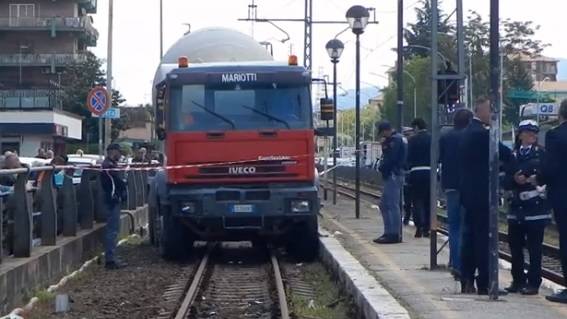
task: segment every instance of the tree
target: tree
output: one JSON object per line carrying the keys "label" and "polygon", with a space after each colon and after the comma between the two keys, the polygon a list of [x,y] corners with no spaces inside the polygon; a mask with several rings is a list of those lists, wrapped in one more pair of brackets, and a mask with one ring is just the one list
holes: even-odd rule
{"label": "tree", "polygon": [[[431,23],[433,15],[430,0],[420,0],[420,4],[415,8],[416,14],[416,22],[408,24],[404,31],[404,37],[408,46],[417,46],[430,48],[432,42]],[[439,15],[438,29],[440,40],[439,47],[441,54],[451,55],[452,49],[454,46],[454,28],[448,24],[447,17],[440,8]],[[425,49],[414,48],[407,51],[405,55],[406,58],[419,57],[426,57],[430,55],[430,52]]]}
{"label": "tree", "polygon": [[[430,105],[431,97],[431,58],[415,57],[406,62],[404,69],[416,79],[416,110],[417,116],[422,118],[429,122],[431,118],[431,109]],[[384,98],[384,104],[382,112],[385,118],[393,122],[392,124],[397,124],[397,96],[396,83],[397,78],[394,73],[392,76],[393,81],[383,90]],[[403,125],[407,126],[413,120],[414,114],[413,106],[414,102],[413,92],[414,93],[413,83],[406,73],[404,76],[404,108],[403,112],[404,116],[404,121]]]}
{"label": "tree", "polygon": [[[111,139],[114,140],[118,137],[121,131],[128,130],[130,128],[129,124],[130,122],[127,117],[122,115],[119,119],[113,119],[111,122]],[[112,107],[118,107],[126,101],[118,90],[113,89],[112,94]]]}

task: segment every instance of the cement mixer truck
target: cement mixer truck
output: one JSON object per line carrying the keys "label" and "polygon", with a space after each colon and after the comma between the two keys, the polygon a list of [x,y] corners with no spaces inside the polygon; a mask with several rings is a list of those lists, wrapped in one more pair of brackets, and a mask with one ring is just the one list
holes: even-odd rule
{"label": "cement mixer truck", "polygon": [[151,214],[150,227],[154,241],[166,258],[178,258],[190,253],[194,241],[236,241],[249,240],[255,243],[269,241],[284,245],[300,259],[313,259],[318,253],[318,228],[317,217],[320,206],[315,181],[314,155],[315,151],[311,96],[311,73],[297,64],[297,57],[292,56],[285,62],[275,62],[265,49],[250,37],[232,30],[215,28],[199,31],[185,36],[169,50],[158,68],[154,82],[154,98],[156,134],[160,142],[165,160],[151,187]]}

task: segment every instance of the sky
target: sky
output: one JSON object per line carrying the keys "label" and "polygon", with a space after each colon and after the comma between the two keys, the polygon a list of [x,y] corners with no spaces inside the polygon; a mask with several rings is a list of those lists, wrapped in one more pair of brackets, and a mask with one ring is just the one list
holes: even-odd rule
{"label": "sky", "polygon": [[[154,73],[159,62],[159,0],[114,0],[113,56],[113,84],[127,100],[126,105],[136,105],[142,103],[151,103],[151,86]],[[303,22],[286,22],[278,23],[290,36],[290,42],[280,43],[285,35],[269,24],[237,21],[248,16],[248,6],[252,0],[164,0],[164,54],[188,29],[187,22],[193,31],[212,26],[220,26],[235,29],[252,36],[258,41],[269,41],[273,43],[275,60],[286,60],[290,51],[303,60]],[[376,8],[376,19],[380,23],[369,25],[361,38],[361,86],[366,87],[384,87],[387,82],[385,75],[387,69],[395,64],[396,54],[390,49],[396,46],[397,0],[313,0],[313,20],[345,20],[345,14],[349,7],[356,4]],[[563,13],[567,8],[567,4],[557,0],[538,0],[536,6],[532,0],[500,0],[501,17],[516,20],[531,20],[542,26],[537,35],[540,40],[552,44],[543,54],[553,57],[567,57],[567,41],[560,41],[557,36],[562,29]],[[326,43],[347,26],[320,24],[313,27],[313,75],[330,74],[333,67],[324,48]],[[256,0],[258,18],[303,18],[304,0]],[[346,91],[355,87],[355,58],[354,35],[348,30],[338,37],[345,43],[345,50],[338,66],[338,81]],[[90,49],[99,57],[106,61],[108,34],[108,0],[98,0],[98,12],[93,16],[95,26],[100,34],[97,47]],[[476,10],[488,20],[490,0],[463,0],[465,11]],[[419,1],[405,0],[404,19],[406,23],[415,20],[414,8]],[[453,11],[455,1],[444,0],[441,7],[447,12]]]}

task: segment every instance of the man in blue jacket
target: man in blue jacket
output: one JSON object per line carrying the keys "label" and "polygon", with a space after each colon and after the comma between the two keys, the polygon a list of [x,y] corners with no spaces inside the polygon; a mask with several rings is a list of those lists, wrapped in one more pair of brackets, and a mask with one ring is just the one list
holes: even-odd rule
{"label": "man in blue jacket", "polygon": [[118,144],[110,144],[107,148],[107,155],[102,164],[101,181],[104,198],[104,207],[106,211],[106,221],[104,238],[105,258],[105,267],[108,269],[117,269],[122,268],[126,265],[117,261],[114,255],[117,243],[117,239],[120,227],[120,217],[121,203],[126,200],[127,196],[126,184],[116,169],[118,166],[118,161],[122,155],[120,145]]}
{"label": "man in blue jacket", "polygon": [[460,278],[461,271],[460,250],[461,227],[463,215],[463,210],[460,199],[459,184],[459,144],[465,129],[470,123],[473,117],[472,112],[467,109],[461,109],[455,112],[453,122],[455,127],[441,137],[439,146],[440,156],[439,158],[441,166],[441,179],[442,187],[446,195],[449,227],[450,266],[452,274],[456,279]]}
{"label": "man in blue jacket", "polygon": [[400,200],[404,177],[404,171],[407,148],[403,140],[402,135],[392,129],[391,123],[385,122],[378,124],[378,134],[384,138],[382,145],[382,150],[383,158],[378,169],[382,174],[384,186],[380,205],[380,209],[384,223],[384,234],[380,237],[374,240],[375,243],[382,244],[401,243],[401,221]]}
{"label": "man in blue jacket", "polygon": [[[489,147],[490,143],[489,128],[491,117],[491,107],[490,100],[486,98],[479,98],[476,104],[474,118],[464,131],[459,144],[459,189],[462,203],[464,207],[464,228],[462,233],[461,280],[463,293],[477,293],[481,295],[487,295],[489,286],[489,215],[490,211],[489,202]],[[499,143],[500,162],[509,163],[512,159],[511,150]],[[478,277],[474,278],[476,270],[478,270]],[[474,285],[476,280],[476,290]],[[504,294],[505,290],[500,292]]]}
{"label": "man in blue jacket", "polygon": [[[552,207],[559,234],[560,257],[564,279],[567,280],[567,175],[567,169],[565,169],[565,163],[567,163],[567,99],[561,102],[559,113],[560,125],[546,133],[545,141],[546,153],[538,180],[542,184],[547,184],[548,197]],[[545,297],[550,301],[562,303],[567,303],[567,288],[553,295]]]}

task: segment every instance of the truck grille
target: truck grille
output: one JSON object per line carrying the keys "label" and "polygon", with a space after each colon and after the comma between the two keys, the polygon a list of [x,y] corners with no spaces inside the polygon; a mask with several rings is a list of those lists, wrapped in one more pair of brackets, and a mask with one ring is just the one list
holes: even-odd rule
{"label": "truck grille", "polygon": [[224,227],[227,229],[233,228],[240,229],[244,229],[248,228],[255,229],[262,228],[263,224],[261,217],[224,217]]}

